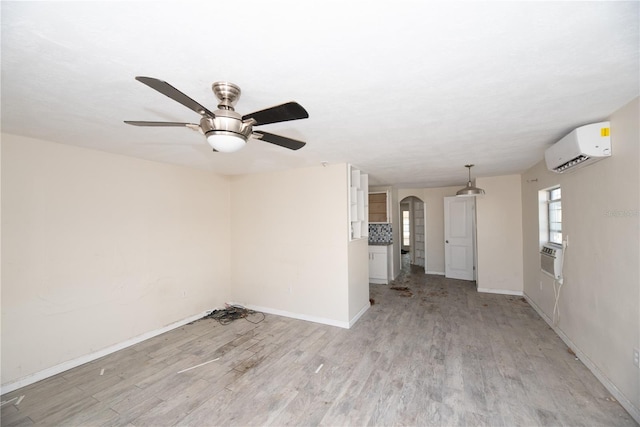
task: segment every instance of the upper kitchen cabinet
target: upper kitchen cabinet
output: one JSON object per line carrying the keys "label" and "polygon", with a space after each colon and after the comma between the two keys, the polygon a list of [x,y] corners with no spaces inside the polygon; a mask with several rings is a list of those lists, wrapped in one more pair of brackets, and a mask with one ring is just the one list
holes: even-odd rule
{"label": "upper kitchen cabinet", "polygon": [[368,217],[369,223],[386,223],[390,222],[389,211],[389,201],[388,192],[371,192],[368,196],[369,213]]}
{"label": "upper kitchen cabinet", "polygon": [[368,175],[350,165],[349,170],[349,208],[350,230],[350,240],[368,238],[368,199],[366,196],[368,193]]}

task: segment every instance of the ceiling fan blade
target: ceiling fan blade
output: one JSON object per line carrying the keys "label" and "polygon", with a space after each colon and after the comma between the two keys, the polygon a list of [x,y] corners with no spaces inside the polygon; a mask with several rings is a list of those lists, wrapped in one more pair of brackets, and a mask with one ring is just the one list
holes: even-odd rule
{"label": "ceiling fan blade", "polygon": [[184,127],[199,126],[196,124],[181,122],[168,122],[146,121],[123,121],[127,124],[138,126],[153,126],[158,127],[162,126],[167,127],[165,126],[174,127]]}
{"label": "ceiling fan blade", "polygon": [[213,113],[203,106],[166,82],[155,78],[138,76],[135,79],[181,104],[203,116],[216,117]]}
{"label": "ceiling fan blade", "polygon": [[243,116],[241,120],[253,119],[256,121],[255,126],[292,120],[308,118],[310,116],[305,109],[299,104],[295,102],[290,102],[283,104],[248,114]]}
{"label": "ceiling fan blade", "polygon": [[262,131],[253,131],[254,134],[260,135],[259,139],[269,143],[284,147],[293,150],[297,150],[305,146],[307,143],[286,137]]}

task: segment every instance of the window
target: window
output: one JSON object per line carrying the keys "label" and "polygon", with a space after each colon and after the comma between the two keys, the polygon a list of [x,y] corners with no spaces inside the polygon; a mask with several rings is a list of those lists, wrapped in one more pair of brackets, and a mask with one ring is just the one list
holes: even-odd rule
{"label": "window", "polygon": [[548,242],[560,245],[562,244],[562,219],[561,196],[561,187],[557,187],[547,190],[547,202],[548,224]]}
{"label": "window", "polygon": [[410,228],[409,211],[402,211],[403,221],[403,246],[410,246]]}

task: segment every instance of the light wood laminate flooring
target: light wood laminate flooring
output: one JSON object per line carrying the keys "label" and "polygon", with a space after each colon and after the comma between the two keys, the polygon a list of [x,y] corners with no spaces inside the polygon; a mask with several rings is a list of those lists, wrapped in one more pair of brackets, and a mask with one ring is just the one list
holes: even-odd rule
{"label": "light wood laminate flooring", "polygon": [[[2,401],[14,400],[2,406],[2,426],[190,426],[299,425],[352,426],[381,425],[452,426],[456,425],[525,426],[545,425],[634,426],[635,422],[527,303],[520,297],[476,293],[474,283],[424,274],[421,268],[407,267],[393,285],[371,285],[371,296],[376,302],[350,330],[271,315],[256,324],[241,319],[224,326],[211,319],[197,321],[118,352],[2,396]],[[408,291],[394,291],[391,287],[408,287]]]}

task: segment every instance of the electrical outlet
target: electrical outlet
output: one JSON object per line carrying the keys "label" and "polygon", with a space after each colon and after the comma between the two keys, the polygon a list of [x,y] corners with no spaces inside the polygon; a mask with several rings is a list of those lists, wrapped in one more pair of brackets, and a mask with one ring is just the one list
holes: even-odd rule
{"label": "electrical outlet", "polygon": [[635,367],[640,368],[640,352],[638,349],[634,349],[633,352],[633,363]]}

